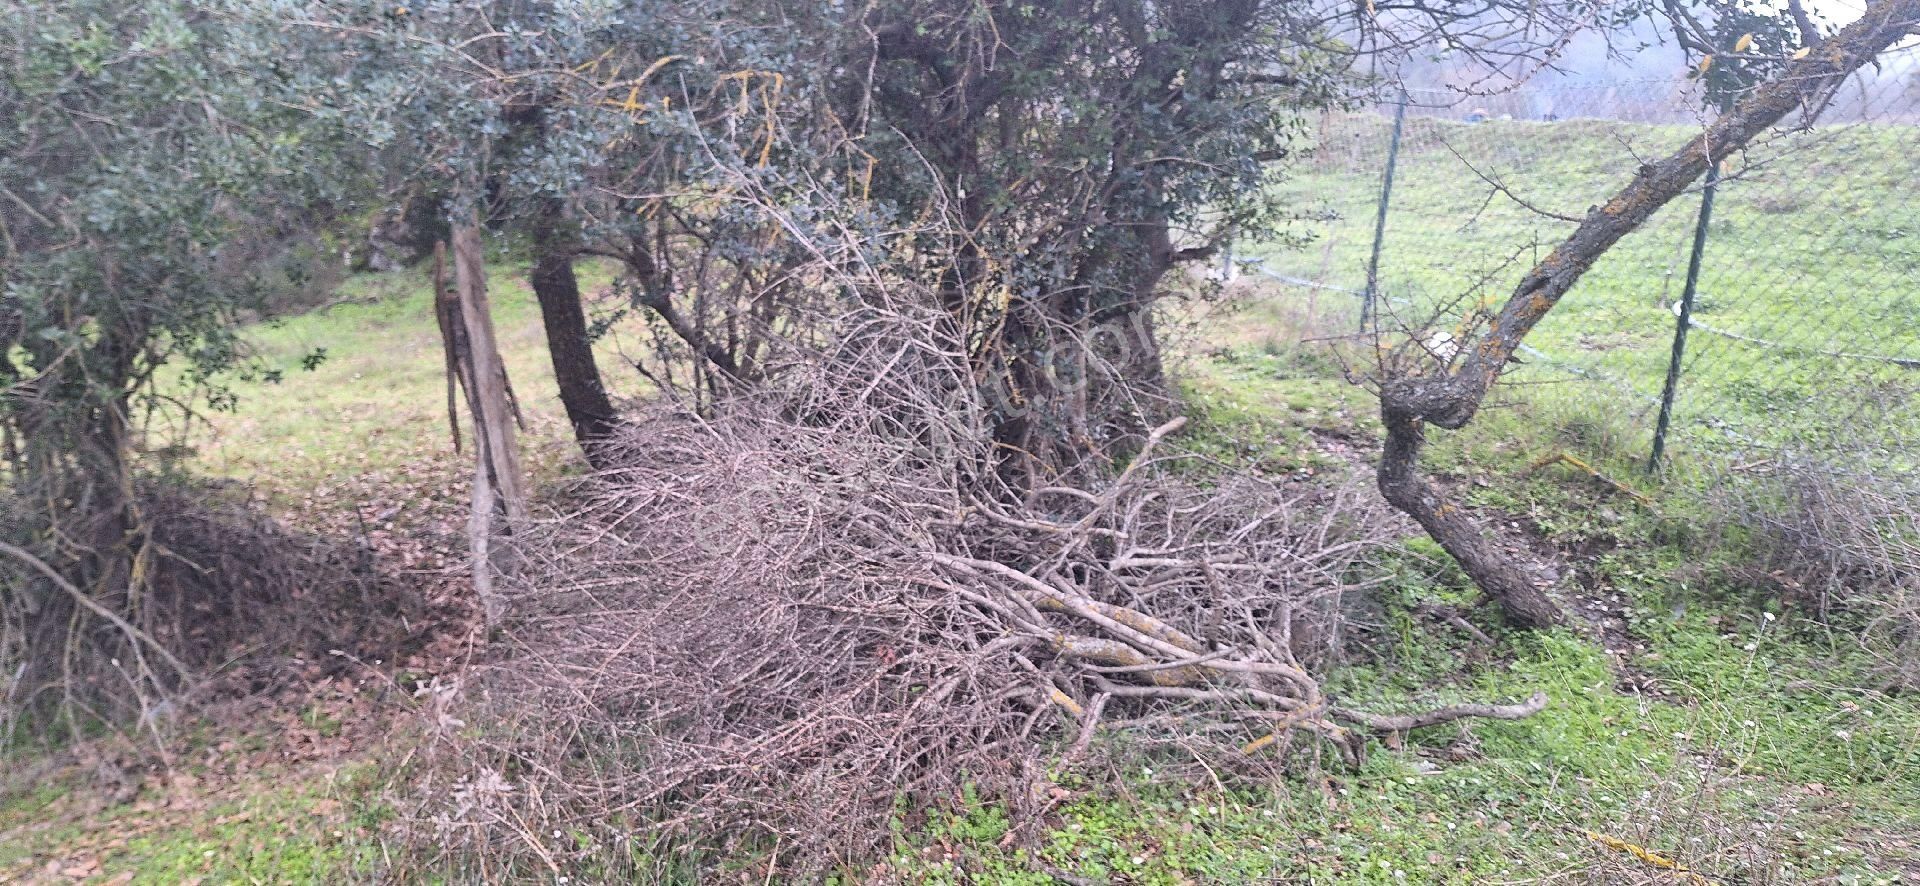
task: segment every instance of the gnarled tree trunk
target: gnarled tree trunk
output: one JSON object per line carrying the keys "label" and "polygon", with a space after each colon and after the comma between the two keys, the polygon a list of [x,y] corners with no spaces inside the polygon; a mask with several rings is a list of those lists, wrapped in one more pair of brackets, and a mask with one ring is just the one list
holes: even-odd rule
{"label": "gnarled tree trunk", "polygon": [[1920,30],[1920,0],[1876,0],[1858,20],[1813,48],[1775,79],[1760,86],[1671,156],[1641,166],[1634,180],[1603,205],[1592,209],[1573,232],[1523,279],[1456,370],[1438,375],[1382,378],[1379,398],[1387,434],[1376,479],[1388,502],[1413,517],[1457,561],[1472,580],[1502,605],[1509,619],[1522,627],[1547,627],[1566,620],[1562,612],[1517,564],[1497,553],[1481,527],[1420,474],[1418,462],[1427,425],[1459,430],[1474,417],[1489,391],[1530,330],[1554,308],[1585,272],[1621,238],[1640,227],[1659,209],[1684,192],[1709,169],[1905,37]]}

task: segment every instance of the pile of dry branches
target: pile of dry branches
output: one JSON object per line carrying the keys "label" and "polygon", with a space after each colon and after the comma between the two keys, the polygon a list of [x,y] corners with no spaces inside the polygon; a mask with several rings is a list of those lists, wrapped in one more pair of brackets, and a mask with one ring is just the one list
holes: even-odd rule
{"label": "pile of dry branches", "polygon": [[407,641],[408,625],[420,626],[420,601],[407,584],[380,573],[365,548],[296,533],[220,490],[144,481],[136,484],[133,578],[123,586],[79,588],[47,564],[72,556],[72,539],[36,540],[18,527],[31,525],[31,502],[19,494],[0,500],[0,745],[24,738],[80,734],[97,725],[145,730],[158,740],[171,715],[208,701],[277,688],[347,661],[328,653],[336,649],[371,660],[385,658]]}
{"label": "pile of dry branches", "polygon": [[1859,622],[1869,650],[1882,658],[1882,671],[1892,687],[1920,687],[1920,505],[1920,483],[1888,473],[1883,465],[1867,465],[1853,471],[1818,459],[1772,459],[1762,470],[1729,475],[1720,487],[1718,513],[1738,516],[1738,526],[1728,528],[1749,536],[1769,583],[1777,584],[1824,619],[1840,616]]}
{"label": "pile of dry branches", "polygon": [[839,321],[838,348],[792,367],[779,387],[725,401],[705,417],[667,407],[633,423],[602,470],[578,488],[571,509],[520,535],[521,586],[506,628],[514,652],[470,675],[443,721],[473,724],[443,757],[421,817],[440,864],[516,858],[562,873],[586,857],[635,859],[631,842],[675,835],[722,853],[736,840],[818,864],[886,839],[886,820],[898,796],[950,796],[965,781],[984,786],[1019,809],[1054,752],[1065,765],[1105,751],[1098,732],[1124,729],[1130,744],[1169,745],[1216,768],[1266,768],[1290,746],[1358,758],[1368,735],[1471,715],[1521,717],[1544,703],[1456,708],[1397,718],[1344,709],[1323,694],[1312,668],[1337,641],[1342,597],[1377,580],[1365,559],[1392,538],[1385,510],[1363,486],[1289,485],[1174,453],[1180,421],[1161,426],[1124,470],[1097,487],[1040,487],[1020,496],[992,484],[991,445],[936,317],[896,311],[857,312]]}

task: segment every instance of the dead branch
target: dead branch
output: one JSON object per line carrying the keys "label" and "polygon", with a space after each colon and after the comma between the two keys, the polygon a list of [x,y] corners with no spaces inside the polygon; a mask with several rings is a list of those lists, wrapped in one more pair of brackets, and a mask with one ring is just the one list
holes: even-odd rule
{"label": "dead branch", "polygon": [[1528,717],[1544,709],[1549,699],[1544,692],[1536,692],[1524,702],[1510,705],[1486,704],[1460,704],[1415,714],[1399,715],[1385,715],[1335,708],[1330,713],[1335,718],[1379,731],[1401,732],[1446,723],[1465,718],[1478,718],[1512,720]]}

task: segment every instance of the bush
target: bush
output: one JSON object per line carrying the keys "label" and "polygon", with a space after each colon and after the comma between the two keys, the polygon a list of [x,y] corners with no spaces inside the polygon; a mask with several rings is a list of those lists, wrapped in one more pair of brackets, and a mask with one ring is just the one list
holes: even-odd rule
{"label": "bush", "polygon": [[1883,662],[1882,672],[1892,687],[1920,688],[1920,480],[1883,468],[1847,469],[1827,462],[1783,457],[1766,464],[1762,470],[1729,474],[1716,489],[1725,530],[1746,535],[1761,574],[1743,576],[1780,588],[1823,619],[1844,618],[1859,623],[1863,640]]}

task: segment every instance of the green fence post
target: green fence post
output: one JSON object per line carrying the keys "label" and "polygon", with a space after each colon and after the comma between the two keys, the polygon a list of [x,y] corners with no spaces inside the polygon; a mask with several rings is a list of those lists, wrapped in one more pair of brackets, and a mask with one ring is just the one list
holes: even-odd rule
{"label": "green fence post", "polygon": [[1378,274],[1386,226],[1408,100],[1407,90],[1402,86],[1396,108],[1381,193],[1378,203],[1375,231],[1367,270],[1361,317],[1361,330],[1365,331],[1375,312],[1378,293]]}
{"label": "green fence post", "polygon": [[1687,274],[1679,306],[1669,365],[1660,401],[1660,407],[1647,468],[1649,474],[1657,472],[1664,453],[1666,437],[1669,431],[1673,405],[1682,368],[1683,356],[1710,224],[1719,174],[1717,164],[1709,167],[1696,224]]}

